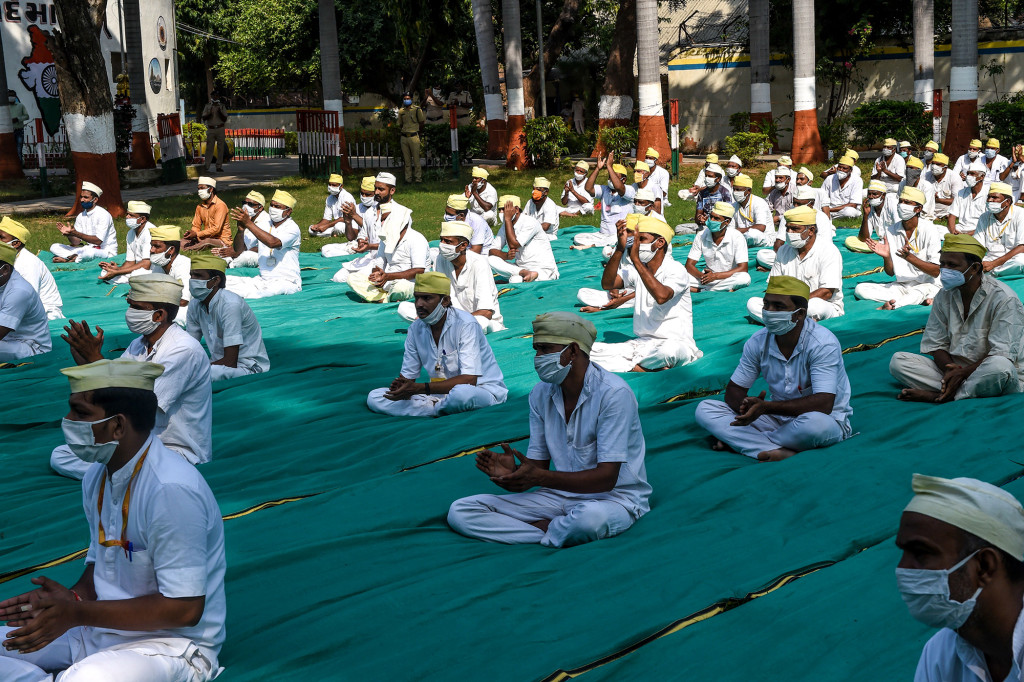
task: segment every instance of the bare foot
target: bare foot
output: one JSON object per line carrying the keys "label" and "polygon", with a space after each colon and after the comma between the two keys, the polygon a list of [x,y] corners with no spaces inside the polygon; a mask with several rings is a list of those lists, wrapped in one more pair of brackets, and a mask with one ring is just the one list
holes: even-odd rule
{"label": "bare foot", "polygon": [[692,293],[698,293],[700,292],[700,288],[698,287],[690,287],[691,294]]}
{"label": "bare foot", "polygon": [[936,403],[940,394],[938,391],[934,391],[922,389],[904,388],[897,397],[900,401],[917,402]]}
{"label": "bare foot", "polygon": [[603,308],[596,306],[584,306],[580,308],[580,312],[587,313],[599,312]]}
{"label": "bare foot", "polygon": [[766,268],[760,265],[758,265],[756,269],[759,272],[768,272],[771,270],[768,268]]}
{"label": "bare foot", "polygon": [[895,300],[890,300],[878,308],[878,310],[895,310]]}
{"label": "bare foot", "polygon": [[796,454],[796,452],[787,448],[780,448],[772,450],[766,451],[759,453],[757,459],[760,461],[774,462],[786,459]]}
{"label": "bare foot", "polygon": [[591,245],[582,246],[578,245],[574,245],[570,247],[570,249],[583,250],[588,249],[594,247]]}
{"label": "bare foot", "polygon": [[729,450],[729,447],[724,443],[721,440],[715,439],[711,446],[711,450],[719,452],[725,452]]}
{"label": "bare foot", "polygon": [[922,305],[927,306],[931,306],[933,302],[933,298],[927,298],[922,304]]}
{"label": "bare foot", "polygon": [[522,275],[524,282],[531,282],[536,281],[539,277],[539,273],[534,271],[523,271],[527,274]]}
{"label": "bare foot", "polygon": [[548,529],[551,519],[543,519],[529,523],[534,526],[546,533]]}

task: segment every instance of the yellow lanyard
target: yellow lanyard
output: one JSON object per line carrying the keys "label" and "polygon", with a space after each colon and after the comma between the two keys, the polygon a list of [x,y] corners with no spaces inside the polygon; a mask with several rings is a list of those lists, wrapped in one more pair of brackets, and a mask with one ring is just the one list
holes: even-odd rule
{"label": "yellow lanyard", "polygon": [[133,543],[127,540],[127,526],[129,515],[130,496],[133,483],[145,461],[149,451],[148,446],[138,461],[128,482],[122,507],[122,526],[120,540],[106,540],[106,536],[102,521],[102,510],[105,491],[105,476],[101,478],[100,490],[98,496],[98,536],[100,545],[106,547],[121,546],[130,562],[133,549]]}
{"label": "yellow lanyard", "polygon": [[903,234],[904,235],[905,243],[910,249],[915,254],[920,252],[920,243],[915,248],[915,241],[919,235],[919,228],[915,227],[909,238],[905,236],[905,230]]}
{"label": "yellow lanyard", "polygon": [[753,222],[752,218],[753,214],[753,205],[752,198],[748,193],[747,202],[749,205],[749,213],[744,214],[742,205],[740,205],[740,213],[742,217],[752,224]]}
{"label": "yellow lanyard", "polygon": [[1014,208],[1011,204],[1010,210],[1005,220],[1004,220],[1002,229],[996,234],[992,234],[992,224],[989,225],[986,231],[989,238],[993,241],[999,240],[1006,231],[1010,224]]}

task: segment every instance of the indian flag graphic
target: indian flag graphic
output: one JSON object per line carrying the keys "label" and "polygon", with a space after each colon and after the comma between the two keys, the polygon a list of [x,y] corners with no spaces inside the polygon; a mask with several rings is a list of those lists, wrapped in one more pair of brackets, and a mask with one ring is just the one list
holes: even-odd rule
{"label": "indian flag graphic", "polygon": [[51,137],[60,130],[61,113],[56,69],[53,56],[45,44],[50,34],[31,24],[28,28],[32,48],[31,53],[21,61],[23,68],[18,74],[21,81],[33,94],[45,128]]}

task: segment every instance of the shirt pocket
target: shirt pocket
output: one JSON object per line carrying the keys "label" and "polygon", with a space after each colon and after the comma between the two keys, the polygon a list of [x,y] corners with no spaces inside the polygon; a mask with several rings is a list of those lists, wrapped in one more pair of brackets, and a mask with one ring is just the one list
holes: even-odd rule
{"label": "shirt pocket", "polygon": [[133,547],[130,560],[121,550],[118,558],[119,580],[121,587],[134,596],[141,596],[159,592],[153,565],[153,558],[151,552],[146,549],[138,549]]}
{"label": "shirt pocket", "polygon": [[572,471],[580,471],[592,469],[597,466],[597,443],[596,438],[586,443],[570,442],[568,445]]}

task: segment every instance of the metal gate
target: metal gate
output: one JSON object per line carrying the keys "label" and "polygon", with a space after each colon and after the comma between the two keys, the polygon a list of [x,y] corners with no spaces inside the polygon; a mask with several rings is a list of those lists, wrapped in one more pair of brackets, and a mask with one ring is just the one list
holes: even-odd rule
{"label": "metal gate", "polygon": [[322,110],[297,110],[297,130],[300,173],[303,177],[314,179],[326,178],[329,174],[341,171],[344,146],[344,134],[339,122],[338,112]]}
{"label": "metal gate", "polygon": [[247,129],[229,129],[225,131],[225,136],[233,140],[233,160],[252,160],[266,158],[283,158],[285,154],[285,131],[277,129]]}

